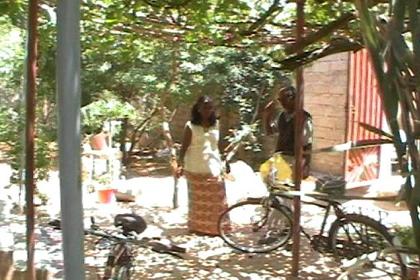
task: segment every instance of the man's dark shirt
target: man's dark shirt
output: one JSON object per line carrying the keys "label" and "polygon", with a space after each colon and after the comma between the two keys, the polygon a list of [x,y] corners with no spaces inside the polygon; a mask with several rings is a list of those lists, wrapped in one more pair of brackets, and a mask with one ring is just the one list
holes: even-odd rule
{"label": "man's dark shirt", "polygon": [[[294,114],[289,114],[285,112],[282,112],[279,117],[277,121],[277,129],[279,133],[276,148],[276,152],[282,152],[286,155],[294,156],[295,135],[294,132]],[[309,138],[304,139],[304,146],[303,150],[307,151],[312,149],[312,131],[308,131],[309,135]],[[304,124],[310,123],[310,129],[312,129],[312,117],[308,112],[304,111]],[[309,167],[311,158],[311,154],[304,155],[305,161],[305,170],[308,169],[306,173],[309,172]],[[305,173],[304,176],[304,177],[308,176]]]}

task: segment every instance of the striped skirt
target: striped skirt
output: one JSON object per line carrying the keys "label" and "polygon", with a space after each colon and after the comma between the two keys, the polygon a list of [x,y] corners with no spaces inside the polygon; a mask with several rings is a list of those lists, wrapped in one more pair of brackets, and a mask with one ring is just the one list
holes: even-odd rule
{"label": "striped skirt", "polygon": [[189,207],[188,216],[188,228],[190,232],[208,235],[218,235],[218,221],[222,212],[227,209],[227,205],[225,185],[224,181],[219,177],[188,172],[184,172],[188,183],[188,197],[189,201],[188,203]]}

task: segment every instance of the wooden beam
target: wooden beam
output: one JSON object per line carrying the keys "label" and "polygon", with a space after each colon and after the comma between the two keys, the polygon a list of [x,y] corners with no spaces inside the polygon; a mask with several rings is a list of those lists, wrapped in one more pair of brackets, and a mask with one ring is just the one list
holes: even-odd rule
{"label": "wooden beam", "polygon": [[27,66],[26,109],[26,130],[25,141],[26,163],[25,179],[26,213],[26,232],[27,254],[27,280],[35,280],[34,251],[35,253],[35,237],[34,228],[35,212],[33,198],[34,200],[35,179],[34,181],[35,161],[35,126],[36,88],[37,65],[38,45],[37,27],[38,27],[38,0],[29,0],[28,20],[28,36],[27,53],[28,51]]}
{"label": "wooden beam", "polygon": [[[297,94],[295,100],[294,136],[295,141],[294,146],[295,165],[294,168],[294,182],[296,191],[300,191],[302,176],[303,150],[303,130],[304,114],[303,110],[304,94],[304,84],[303,67],[299,67],[296,72],[296,76]],[[293,198],[293,233],[292,256],[292,268],[291,273],[293,277],[298,277],[299,273],[300,251],[300,233],[301,211],[301,198],[297,196]],[[296,41],[299,45],[302,42],[304,34],[305,17],[304,9],[305,5],[305,0],[299,0],[296,4],[297,16],[296,37]],[[298,55],[302,50],[303,49],[298,49]]]}

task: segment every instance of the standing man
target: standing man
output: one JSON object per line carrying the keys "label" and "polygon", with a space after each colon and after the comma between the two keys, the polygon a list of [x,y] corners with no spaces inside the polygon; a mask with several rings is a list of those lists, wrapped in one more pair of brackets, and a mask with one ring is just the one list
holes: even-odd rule
{"label": "standing man", "polygon": [[[290,156],[294,159],[295,134],[294,130],[295,122],[294,124],[296,90],[293,86],[277,87],[274,88],[277,92],[277,99],[269,102],[265,107],[263,113],[263,122],[265,130],[268,135],[278,132],[277,144],[276,145],[275,152],[282,152],[283,155]],[[303,152],[312,150],[313,130],[312,117],[308,112],[304,111],[303,138]],[[309,175],[311,157],[310,153],[304,153],[302,163],[302,175],[303,179],[307,178]],[[275,104],[276,100],[281,104],[283,110],[279,115],[276,111]]]}

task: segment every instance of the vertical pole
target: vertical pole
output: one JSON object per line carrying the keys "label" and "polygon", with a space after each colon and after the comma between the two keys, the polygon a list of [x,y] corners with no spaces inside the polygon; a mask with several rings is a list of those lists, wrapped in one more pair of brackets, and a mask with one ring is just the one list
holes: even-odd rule
{"label": "vertical pole", "polygon": [[81,154],[80,117],[81,90],[80,85],[80,1],[66,0],[59,0],[57,8],[57,63],[56,67],[58,110],[59,144],[59,164],[61,199],[61,211],[63,242],[64,268],[64,279],[84,280],[84,251],[83,244],[84,238],[81,181],[81,164],[80,160]]}
{"label": "vertical pole", "polygon": [[37,33],[37,28],[38,0],[29,0],[28,21],[28,39],[27,48],[28,52],[26,72],[27,70],[27,85],[26,90],[27,94],[26,107],[25,152],[26,156],[25,163],[26,167],[25,174],[25,189],[26,211],[26,232],[27,254],[27,279],[31,280],[35,280],[34,254],[35,248],[34,241],[34,203],[33,203],[35,183],[34,179],[35,159],[34,147],[35,129],[35,117],[36,95],[37,53],[37,46],[38,42]]}
{"label": "vertical pole", "polygon": [[[295,168],[294,172],[295,176],[294,180],[295,184],[295,190],[300,191],[302,176],[303,136],[303,122],[304,118],[303,107],[304,88],[303,65],[297,69],[296,73],[297,95],[295,101],[295,148],[294,146],[295,154]],[[296,195],[293,200],[293,205],[294,209],[293,216],[294,227],[293,227],[292,268],[292,276],[297,278],[299,273],[300,235],[301,197]],[[304,10],[305,0],[297,0],[297,16],[296,39],[297,44],[302,40],[304,29]],[[301,48],[298,53],[302,52]]]}

